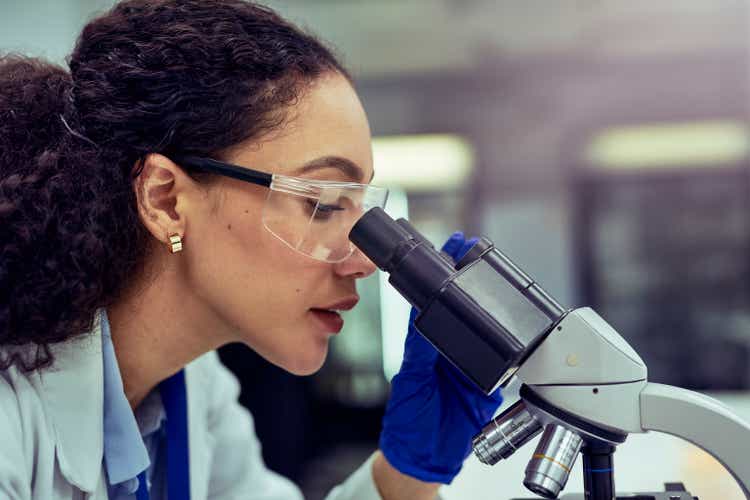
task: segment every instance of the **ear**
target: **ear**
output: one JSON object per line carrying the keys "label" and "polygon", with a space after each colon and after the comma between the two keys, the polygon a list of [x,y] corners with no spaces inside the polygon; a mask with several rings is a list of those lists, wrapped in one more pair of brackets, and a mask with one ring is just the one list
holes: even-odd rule
{"label": "ear", "polygon": [[185,238],[188,221],[188,216],[193,203],[198,199],[199,190],[195,181],[189,176],[176,164],[168,158],[159,154],[149,154],[144,160],[143,168],[134,183],[139,215],[141,220],[153,236],[159,241],[165,244],[169,244],[169,236],[177,234]]}

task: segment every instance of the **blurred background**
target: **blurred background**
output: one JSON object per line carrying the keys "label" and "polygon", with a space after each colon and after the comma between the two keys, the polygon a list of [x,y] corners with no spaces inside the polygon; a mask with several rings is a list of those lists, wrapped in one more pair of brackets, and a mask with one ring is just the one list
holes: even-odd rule
{"label": "blurred background", "polygon": [[[648,363],[650,380],[706,392],[730,403],[742,415],[750,418],[750,213],[750,93],[750,0],[523,0],[270,0],[263,2],[332,43],[352,72],[373,128],[376,182],[393,188],[389,211],[404,216],[438,245],[455,229],[486,235],[566,306],[590,305],[613,324]],[[294,377],[268,364],[244,346],[228,346],[220,355],[243,382],[242,402],[253,411],[268,465],[299,482],[309,499],[321,498],[375,449],[390,379],[400,364],[408,307],[376,274],[361,283],[361,306],[348,314],[344,332],[334,338],[329,359],[321,372],[309,378]],[[618,483],[623,489],[658,489],[663,481],[681,480],[701,498],[732,498],[739,493],[719,465],[690,446],[663,437],[634,436],[618,452]],[[0,0],[0,50],[40,55],[62,63],[86,19],[112,5],[112,0]],[[463,474],[443,492],[445,498],[505,498],[524,495],[521,482],[526,458],[488,470],[470,459]],[[581,491],[580,474],[571,479],[569,491]],[[514,386],[506,390],[506,401],[514,401]],[[643,467],[646,450],[654,463]]]}

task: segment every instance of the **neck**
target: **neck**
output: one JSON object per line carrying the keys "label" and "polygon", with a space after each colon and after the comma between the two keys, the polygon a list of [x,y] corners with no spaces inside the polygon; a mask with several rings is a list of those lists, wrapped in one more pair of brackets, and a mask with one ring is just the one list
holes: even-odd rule
{"label": "neck", "polygon": [[168,268],[147,284],[133,287],[138,293],[127,293],[123,299],[107,309],[113,343],[126,397],[133,409],[163,380],[177,372],[193,359],[219,346],[218,337],[215,333],[222,331],[218,320],[200,300],[189,292],[190,288],[183,283],[178,272]]}

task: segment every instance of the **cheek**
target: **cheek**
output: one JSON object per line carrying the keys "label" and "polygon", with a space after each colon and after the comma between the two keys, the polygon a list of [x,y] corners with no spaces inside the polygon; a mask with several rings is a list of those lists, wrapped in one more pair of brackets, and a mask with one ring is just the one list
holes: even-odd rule
{"label": "cheek", "polygon": [[322,301],[321,290],[330,289],[331,265],[313,260],[291,249],[264,228],[259,219],[242,210],[240,214],[218,218],[210,231],[204,255],[206,261],[200,265],[196,286],[201,287],[203,298],[228,327],[227,340],[245,343],[269,361],[293,373],[301,375],[316,372],[326,358],[328,340],[317,333],[308,311]]}
{"label": "cheek", "polygon": [[216,244],[215,270],[226,288],[231,288],[245,298],[244,302],[251,306],[260,319],[269,316],[280,318],[302,314],[311,305],[317,284],[321,283],[328,268],[327,264],[317,262],[293,250],[264,228],[259,213],[248,209],[241,209],[239,215],[224,218],[219,231],[212,231]]}

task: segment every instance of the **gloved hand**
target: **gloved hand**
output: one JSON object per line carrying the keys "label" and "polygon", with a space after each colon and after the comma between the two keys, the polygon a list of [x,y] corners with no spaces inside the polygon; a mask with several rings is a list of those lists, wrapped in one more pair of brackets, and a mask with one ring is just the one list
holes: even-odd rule
{"label": "gloved hand", "polygon": [[[380,449],[390,464],[403,473],[427,482],[439,482],[449,484],[460,470],[464,461],[471,451],[471,440],[489,420],[503,401],[499,389],[489,397],[480,390],[433,347],[417,330],[414,325],[416,310],[412,308],[403,361],[399,373],[393,378],[391,394],[383,421],[383,427],[380,438]],[[477,242],[475,238],[466,241],[462,233],[456,232],[444,245],[442,250],[447,253],[457,262]]]}

